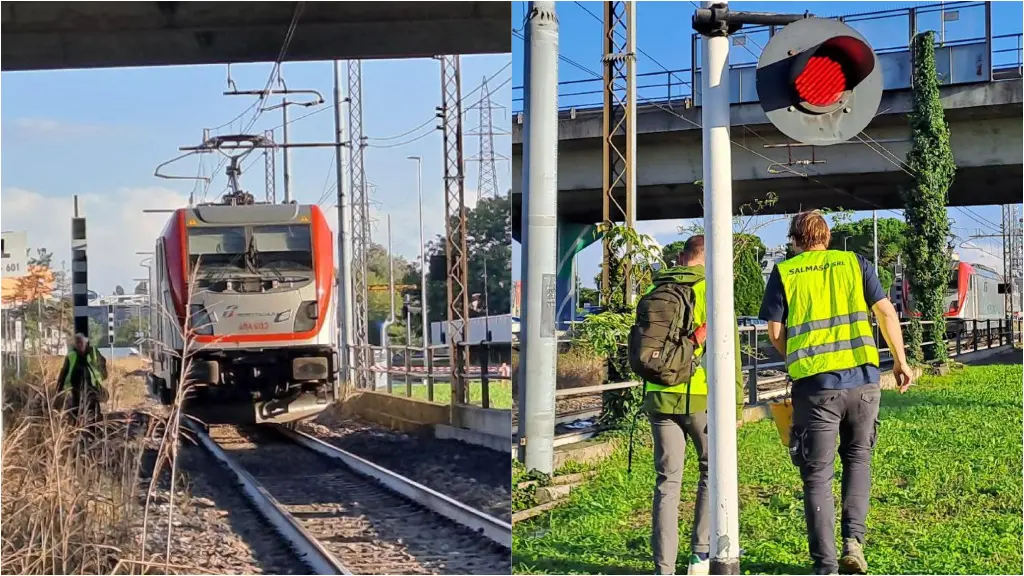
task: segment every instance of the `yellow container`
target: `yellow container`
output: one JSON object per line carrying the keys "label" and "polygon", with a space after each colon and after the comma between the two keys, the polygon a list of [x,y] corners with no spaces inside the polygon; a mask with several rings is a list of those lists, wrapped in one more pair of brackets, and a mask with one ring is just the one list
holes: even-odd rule
{"label": "yellow container", "polygon": [[790,434],[792,426],[793,408],[792,402],[788,398],[781,401],[769,403],[770,410],[777,427],[780,439],[784,446],[788,447],[790,440]]}

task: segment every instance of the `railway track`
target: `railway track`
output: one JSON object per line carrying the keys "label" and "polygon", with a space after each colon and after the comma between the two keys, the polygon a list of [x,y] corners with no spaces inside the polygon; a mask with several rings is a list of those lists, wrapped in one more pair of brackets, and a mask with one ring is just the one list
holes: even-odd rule
{"label": "railway track", "polygon": [[511,525],[469,507],[413,481],[303,433],[272,427],[213,426],[207,431],[189,423],[200,444],[238,477],[240,486],[254,506],[316,574],[502,574],[510,571]]}

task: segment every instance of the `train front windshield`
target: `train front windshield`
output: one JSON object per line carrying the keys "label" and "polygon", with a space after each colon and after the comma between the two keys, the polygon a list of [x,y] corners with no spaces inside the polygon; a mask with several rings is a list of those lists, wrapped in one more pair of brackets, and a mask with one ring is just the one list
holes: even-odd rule
{"label": "train front windshield", "polygon": [[289,225],[189,228],[188,244],[190,269],[199,266],[199,275],[234,273],[276,274],[284,271],[293,272],[308,272],[313,270],[310,225]]}

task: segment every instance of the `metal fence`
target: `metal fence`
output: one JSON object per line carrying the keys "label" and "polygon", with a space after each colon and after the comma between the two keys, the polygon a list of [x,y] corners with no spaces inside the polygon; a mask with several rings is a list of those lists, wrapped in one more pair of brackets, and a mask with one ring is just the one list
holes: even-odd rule
{"label": "metal fence", "polygon": [[[746,404],[751,405],[787,396],[789,392],[784,361],[767,339],[766,326],[739,326],[743,361],[741,369],[745,373]],[[952,337],[945,342],[953,357],[967,353],[1022,341],[1023,320],[998,319],[994,320],[965,320],[959,328],[952,330]],[[561,398],[589,395],[612,390],[641,386],[642,382],[618,382],[594,386],[556,390],[556,397]],[[889,347],[879,347],[881,367],[893,362]],[[884,343],[876,324],[873,324],[876,343]],[[934,345],[934,341],[925,341],[924,346]],[[902,322],[901,326],[907,326],[910,322]]]}
{"label": "metal fence", "polygon": [[[886,90],[910,88],[912,70],[909,46],[914,34],[928,30],[937,31],[936,62],[941,84],[951,85],[1020,78],[1024,61],[1024,41],[1021,33],[992,35],[991,5],[986,2],[949,2],[906,8],[853,14],[834,18],[846,23],[863,34],[875,48],[883,73],[883,85]],[[698,35],[691,34],[691,64],[686,68],[636,74],[636,92],[638,104],[690,107],[700,105],[700,44]],[[755,81],[756,63],[762,49],[776,32],[777,27],[748,27],[731,38],[733,46],[730,69],[730,95],[732,103],[758,102]],[[603,80],[597,71],[591,71],[595,78],[559,82],[559,106],[571,119],[577,111],[599,108],[603,105]],[[523,86],[513,87],[513,103],[518,123],[522,123]]]}
{"label": "metal fence", "polygon": [[492,362],[492,354],[502,348],[511,348],[508,342],[484,342],[461,345],[468,349],[469,365],[455,368],[466,384],[461,391],[454,389],[448,344],[427,347],[400,345],[362,347],[374,360],[372,367],[359,369],[370,373],[369,381],[373,382],[373,390],[390,394],[455,405],[476,406],[487,409],[511,409],[502,402],[495,402],[493,384],[507,382],[511,385],[510,362]]}

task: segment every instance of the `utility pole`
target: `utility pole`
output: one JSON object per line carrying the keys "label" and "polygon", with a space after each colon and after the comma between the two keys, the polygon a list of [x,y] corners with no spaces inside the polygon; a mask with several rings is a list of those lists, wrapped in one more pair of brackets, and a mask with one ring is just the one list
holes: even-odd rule
{"label": "utility pole", "polygon": [[[635,166],[636,136],[635,124],[636,110],[636,54],[634,1],[604,2],[603,61],[604,106],[603,111],[603,164],[602,174],[603,204],[603,227],[608,228],[621,221],[629,228],[635,228],[635,199],[636,189]],[[604,250],[601,291],[605,302],[609,304],[612,290],[610,275],[611,260],[615,258],[607,235],[603,242]],[[625,305],[632,302],[633,292],[631,273],[631,262],[627,259],[624,266],[623,295]],[[620,188],[624,188],[625,204],[624,208],[616,195]]]}
{"label": "utility pole", "polygon": [[479,112],[479,125],[477,131],[468,133],[469,136],[477,136],[479,140],[479,151],[477,155],[466,160],[473,162],[479,162],[477,201],[482,197],[495,198],[499,196],[499,184],[496,169],[496,159],[509,160],[504,156],[496,153],[494,147],[494,136],[509,135],[506,131],[494,129],[492,118],[492,109],[505,109],[503,107],[492,102],[485,77],[481,85],[482,96],[476,107]]}
{"label": "utility pole", "polygon": [[[701,108],[705,218],[704,227],[708,234],[708,311],[707,362],[709,387],[708,414],[710,509],[711,574],[739,574],[738,478],[735,417],[735,358],[734,343],[736,327],[733,299],[732,185],[730,128],[729,59],[730,43],[726,26],[702,31]],[[710,9],[713,2],[703,1],[702,8]],[[728,5],[723,1],[716,1],[716,6]]]}
{"label": "utility pole", "polygon": [[420,261],[421,274],[420,289],[421,323],[424,363],[427,375],[431,373],[431,355],[428,350],[429,345],[428,318],[427,267],[426,263],[423,218],[422,171],[422,159],[417,156],[410,156],[406,158],[416,162],[417,178],[417,190],[418,206]]}
{"label": "utility pole", "polygon": [[368,193],[364,167],[364,153],[366,142],[363,133],[361,74],[361,60],[349,60],[348,64],[349,138],[350,152],[349,173],[351,184],[352,252],[353,328],[354,352],[357,387],[369,389],[372,375],[369,371],[374,362],[368,346],[368,326],[367,251],[369,242]]}
{"label": "utility pole", "polygon": [[461,71],[459,55],[446,55],[439,57],[441,68],[442,102],[440,109],[442,124],[444,163],[447,288],[447,315],[452,388],[451,413],[453,426],[460,426],[461,414],[455,407],[466,402],[466,381],[464,372],[468,351],[465,347],[469,333],[467,223],[464,193],[464,167],[462,122]]}
{"label": "utility pole", "polygon": [[[265,163],[265,202],[272,204],[276,204],[276,151],[272,148],[268,148],[263,151]],[[269,141],[273,141],[273,131],[264,131],[264,138]]]}
{"label": "utility pole", "polygon": [[348,184],[344,168],[348,163],[345,158],[351,148],[344,145],[344,116],[342,108],[344,100],[341,79],[342,61],[334,60],[334,83],[335,157],[338,222],[337,231],[338,269],[338,310],[340,361],[339,371],[344,381],[351,384],[355,382],[351,368],[352,364],[353,334],[351,270],[351,205],[349,197]]}
{"label": "utility pole", "polygon": [[[290,203],[292,199],[290,164],[291,149],[286,146],[283,151],[283,173],[284,203]],[[288,134],[289,119],[288,108],[289,103],[286,98],[282,98],[280,106],[282,111],[282,143],[287,145],[289,141]]]}
{"label": "utility pole", "polygon": [[520,368],[520,402],[519,457],[527,469],[549,474],[553,471],[553,441],[555,421],[555,377],[557,362],[556,334],[557,216],[558,88],[557,84],[559,28],[554,1],[538,2],[529,4],[525,48],[525,118],[523,160],[524,177],[522,221],[523,234],[521,272],[525,297],[522,303],[522,347],[524,360]]}

